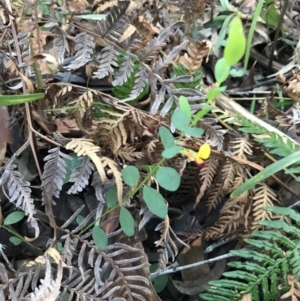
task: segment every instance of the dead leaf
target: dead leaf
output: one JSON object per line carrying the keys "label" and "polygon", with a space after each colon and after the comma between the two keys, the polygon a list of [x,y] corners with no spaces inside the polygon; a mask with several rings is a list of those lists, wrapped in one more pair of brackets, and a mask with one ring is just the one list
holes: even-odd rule
{"label": "dead leaf", "polygon": [[[191,244],[189,249],[185,247],[182,251],[178,256],[178,260],[181,266],[192,264],[196,262],[199,262],[204,260],[204,250],[201,243],[201,237],[199,237]],[[195,280],[199,278],[208,273],[209,273],[210,269],[208,264],[205,264],[194,268],[186,269],[181,271],[183,281],[184,280]]]}
{"label": "dead leaf", "polygon": [[122,35],[119,40],[119,43],[121,43],[132,35],[133,35],[136,30],[135,26],[131,25],[133,24],[128,24],[128,25]]}

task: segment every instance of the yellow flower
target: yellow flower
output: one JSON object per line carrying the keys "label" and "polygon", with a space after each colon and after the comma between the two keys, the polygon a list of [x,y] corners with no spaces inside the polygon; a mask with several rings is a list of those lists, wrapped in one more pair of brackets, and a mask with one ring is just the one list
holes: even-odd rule
{"label": "yellow flower", "polygon": [[199,167],[203,167],[204,163],[204,160],[208,159],[210,155],[211,151],[211,150],[210,146],[206,143],[200,147],[198,152],[197,153],[191,150],[187,149],[183,149],[183,150],[179,152],[184,156],[190,161],[195,161],[195,162]]}
{"label": "yellow flower", "polygon": [[211,151],[211,150],[210,146],[206,143],[200,147],[195,159],[195,161],[197,165],[202,167],[204,162],[204,160],[208,159],[210,155]]}

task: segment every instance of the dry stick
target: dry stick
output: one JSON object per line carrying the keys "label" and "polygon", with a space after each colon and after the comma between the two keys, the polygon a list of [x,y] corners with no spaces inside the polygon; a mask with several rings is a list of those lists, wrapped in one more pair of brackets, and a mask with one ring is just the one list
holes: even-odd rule
{"label": "dry stick", "polygon": [[[28,125],[28,140],[30,144],[34,157],[35,161],[40,177],[42,177],[42,173],[40,167],[36,151],[35,149],[33,132],[38,133],[33,129],[31,113],[29,103],[25,103],[25,107]],[[22,59],[20,50],[18,42],[17,33],[15,25],[12,15],[12,14],[9,17],[11,25],[17,55],[19,64],[22,64]],[[53,241],[56,242],[57,234],[57,227],[53,211],[51,202],[47,204],[49,208],[50,216],[52,220],[53,224],[54,234]],[[23,94],[26,95],[28,91],[27,90],[26,85],[23,79],[22,78],[23,88]],[[6,0],[6,5],[8,10],[12,13],[11,5],[9,0]]]}

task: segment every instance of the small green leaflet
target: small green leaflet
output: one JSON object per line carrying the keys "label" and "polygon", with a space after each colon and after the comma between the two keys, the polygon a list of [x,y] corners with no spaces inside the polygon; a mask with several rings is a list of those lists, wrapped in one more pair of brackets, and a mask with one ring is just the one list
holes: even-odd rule
{"label": "small green leaflet", "polygon": [[100,249],[105,249],[107,247],[108,243],[108,239],[105,233],[100,227],[96,225],[93,229],[92,231],[92,235],[95,245]]}
{"label": "small green leaflet", "polygon": [[230,67],[227,63],[225,59],[226,58],[222,58],[218,60],[215,66],[215,76],[218,83],[221,83],[227,79],[229,75],[230,71]]}
{"label": "small green leaflet", "polygon": [[81,215],[79,215],[76,217],[76,221],[78,224],[79,225],[82,223],[85,218]]}
{"label": "small green leaflet", "polygon": [[34,93],[36,94],[20,95],[0,95],[0,106],[7,106],[20,104],[24,103],[38,100],[44,97],[44,94],[42,93]]}
{"label": "small green leaflet", "polygon": [[188,101],[185,96],[180,96],[179,99],[179,106],[182,111],[191,122],[192,112],[191,114],[191,109],[190,105]]}
{"label": "small green leaflet", "polygon": [[117,189],[116,185],[114,185],[110,187],[106,194],[106,203],[108,207],[108,208],[112,208],[118,204]]}
{"label": "small green leaflet", "polygon": [[19,238],[14,236],[13,236],[9,238],[10,242],[15,246],[16,246],[20,245],[23,241]]}
{"label": "small green leaflet", "polygon": [[[168,280],[168,276],[166,275],[160,275],[162,276],[155,277],[155,278],[151,280],[153,285],[156,292],[159,293],[166,287]],[[156,272],[159,268],[158,264],[156,263],[152,265],[151,264],[150,271],[152,273]]]}
{"label": "small green leaflet", "polygon": [[14,224],[18,222],[23,219],[24,215],[25,216],[24,212],[20,211],[16,211],[11,213],[5,218],[4,223],[4,225],[9,225]]}
{"label": "small green leaflet", "polygon": [[159,134],[164,147],[164,149],[168,149],[174,146],[174,138],[172,134],[166,127],[162,126],[159,129]]}
{"label": "small green leaflet", "polygon": [[156,178],[160,186],[167,190],[172,191],[176,191],[178,188],[180,184],[180,176],[178,172],[173,168],[169,167],[164,167],[160,166],[156,174]]}
{"label": "small green leaflet", "polygon": [[202,135],[204,134],[204,129],[200,128],[197,128],[189,127],[185,130],[185,134],[190,135],[190,136],[199,138],[203,136]]}
{"label": "small green leaflet", "polygon": [[120,224],[123,231],[126,235],[130,237],[134,235],[135,231],[135,224],[134,219],[132,215],[125,207],[121,207],[119,219]]}
{"label": "small green leaflet", "polygon": [[170,159],[177,155],[183,148],[182,146],[174,146],[171,148],[166,149],[162,152],[162,156],[167,159]]}
{"label": "small green leaflet", "polygon": [[122,171],[122,176],[125,183],[130,186],[134,186],[137,182],[139,178],[139,173],[138,169],[134,166],[126,166]]}
{"label": "small green leaflet", "polygon": [[168,212],[167,206],[164,199],[160,193],[156,190],[151,187],[147,186],[143,186],[143,197],[149,210],[154,214],[161,218],[165,218]]}
{"label": "small green leaflet", "polygon": [[172,124],[179,130],[184,132],[189,125],[190,121],[191,120],[187,117],[186,116],[181,109],[177,108],[174,112],[171,118]]}

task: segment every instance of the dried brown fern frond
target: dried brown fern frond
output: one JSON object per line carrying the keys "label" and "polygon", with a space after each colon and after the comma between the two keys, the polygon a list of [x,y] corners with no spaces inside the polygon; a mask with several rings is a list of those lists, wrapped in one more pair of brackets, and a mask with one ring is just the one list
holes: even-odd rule
{"label": "dried brown fern frond", "polygon": [[140,151],[136,151],[136,148],[133,146],[127,145],[120,147],[115,154],[123,160],[129,162],[133,162],[137,160],[137,159],[141,159],[144,155],[144,153]]}
{"label": "dried brown fern frond", "polygon": [[75,108],[72,113],[76,115],[76,117],[80,120],[80,124],[79,125],[82,123],[81,120],[84,116],[86,111],[92,105],[95,96],[93,92],[89,91],[87,91],[75,99],[68,103],[68,105],[71,105],[76,106],[76,110]]}
{"label": "dried brown fern frond", "polygon": [[235,156],[239,157],[243,159],[247,159],[247,155],[252,155],[253,151],[252,150],[252,145],[248,140],[247,138],[243,137],[240,137],[233,139],[229,142],[231,142],[231,150],[234,156]]}
{"label": "dried brown fern frond", "polygon": [[220,175],[214,180],[214,184],[208,189],[207,193],[208,197],[207,196],[206,204],[207,214],[209,214],[212,210],[217,208],[217,207],[221,202],[225,194],[225,192],[223,186],[223,182]]}
{"label": "dried brown fern frond", "polygon": [[186,53],[181,57],[180,58],[178,62],[182,64],[190,74],[198,70],[202,67],[202,62],[204,57],[207,56],[212,46],[210,42],[208,41],[197,41],[193,43],[191,42],[190,41],[186,48],[187,53]]}
{"label": "dried brown fern frond", "polygon": [[241,204],[236,204],[230,208],[225,212],[220,217],[214,224],[214,225],[206,229],[205,229],[204,233],[205,239],[219,239],[225,237],[238,231],[244,230],[245,226],[244,222],[245,211],[247,208],[244,204],[240,205]]}
{"label": "dried brown fern frond", "polygon": [[258,223],[261,221],[274,219],[273,218],[273,214],[271,212],[263,210],[263,208],[267,207],[271,207],[275,205],[273,204],[278,201],[278,198],[276,192],[272,189],[265,183],[260,183],[254,191],[253,201],[252,206],[252,215],[254,219],[253,220],[251,225],[251,229],[252,231],[257,230],[261,227]]}
{"label": "dried brown fern frond", "polygon": [[220,167],[220,160],[213,156],[211,156],[205,163],[204,167],[200,170],[200,174],[199,174],[201,181],[201,185],[198,191],[198,194],[195,201],[195,207],[197,206],[203,197],[206,191],[206,190],[210,188],[212,184],[218,168]]}

